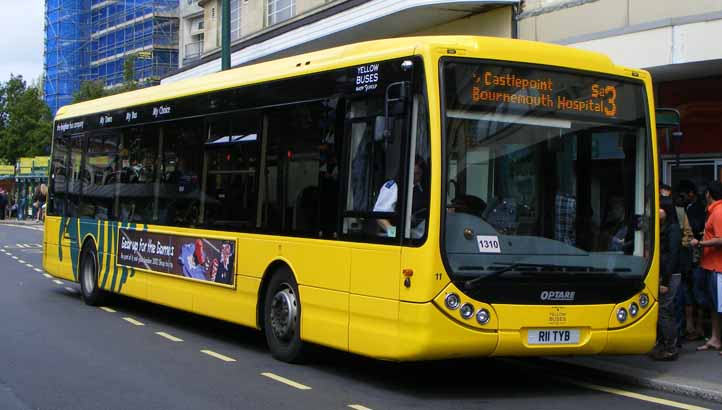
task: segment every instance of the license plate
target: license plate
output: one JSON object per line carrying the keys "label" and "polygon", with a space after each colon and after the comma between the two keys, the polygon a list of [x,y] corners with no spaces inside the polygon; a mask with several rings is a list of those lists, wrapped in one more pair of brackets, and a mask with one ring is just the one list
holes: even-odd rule
{"label": "license plate", "polygon": [[528,329],[528,344],[532,345],[555,344],[578,344],[580,337],[580,329]]}

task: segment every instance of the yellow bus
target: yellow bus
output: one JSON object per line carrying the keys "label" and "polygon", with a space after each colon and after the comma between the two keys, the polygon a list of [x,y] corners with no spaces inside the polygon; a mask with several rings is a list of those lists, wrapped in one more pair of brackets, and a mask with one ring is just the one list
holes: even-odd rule
{"label": "yellow bus", "polygon": [[560,46],[515,40],[464,36],[441,36],[390,39],[355,44],[248,66],[63,107],[55,118],[49,201],[44,238],[44,267],[52,276],[78,282],[85,302],[96,306],[108,291],[256,328],[265,333],[271,353],[280,360],[296,361],[309,343],[388,360],[425,360],[451,357],[639,353],[651,350],[656,335],[658,278],[656,198],[656,152],[651,78],[647,72],[616,66],[604,55]]}

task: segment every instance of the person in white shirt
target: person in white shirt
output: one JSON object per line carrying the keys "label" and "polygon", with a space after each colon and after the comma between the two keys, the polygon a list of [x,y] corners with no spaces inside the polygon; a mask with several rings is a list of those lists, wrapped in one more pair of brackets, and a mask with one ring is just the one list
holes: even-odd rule
{"label": "person in white shirt", "polygon": [[[421,238],[425,229],[425,216],[418,214],[428,210],[428,195],[423,182],[424,172],[424,160],[417,156],[414,167],[414,184],[412,200],[412,215],[416,220],[412,220],[412,236],[415,238]],[[372,212],[396,212],[396,206],[398,198],[398,185],[394,179],[390,179],[384,183],[379,192]],[[383,218],[376,220],[384,235],[388,237],[396,237],[396,228],[388,219]]]}

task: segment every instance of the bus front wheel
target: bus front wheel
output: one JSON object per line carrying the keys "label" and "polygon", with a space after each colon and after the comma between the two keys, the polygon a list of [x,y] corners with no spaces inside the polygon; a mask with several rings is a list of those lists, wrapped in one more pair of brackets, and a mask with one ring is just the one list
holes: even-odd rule
{"label": "bus front wheel", "polygon": [[83,301],[88,305],[93,306],[99,305],[103,297],[103,292],[98,286],[98,262],[97,253],[94,246],[89,243],[83,247],[80,260],[79,279]]}
{"label": "bus front wheel", "polygon": [[286,268],[282,268],[272,276],[266,290],[264,301],[264,331],[268,346],[272,354],[276,359],[287,362],[299,362],[303,356],[304,344],[300,337],[300,328],[301,306],[298,294],[298,286],[291,272]]}

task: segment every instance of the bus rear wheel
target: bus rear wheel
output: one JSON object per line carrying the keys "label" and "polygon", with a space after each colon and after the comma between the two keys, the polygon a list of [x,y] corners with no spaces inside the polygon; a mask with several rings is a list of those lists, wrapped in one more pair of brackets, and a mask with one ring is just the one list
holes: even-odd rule
{"label": "bus rear wheel", "polygon": [[272,277],[266,289],[263,312],[264,316],[264,331],[268,346],[272,354],[277,360],[293,363],[301,362],[304,351],[304,344],[300,337],[301,304],[298,295],[298,286],[291,272],[287,268],[279,269]]}
{"label": "bus rear wheel", "polygon": [[81,252],[79,275],[79,279],[82,297],[86,304],[92,306],[97,306],[103,299],[103,292],[98,286],[98,263],[97,252],[92,244],[88,243],[83,248]]}

